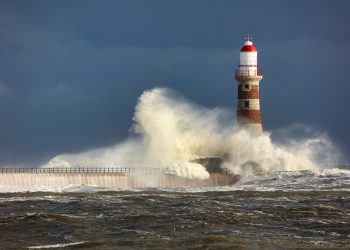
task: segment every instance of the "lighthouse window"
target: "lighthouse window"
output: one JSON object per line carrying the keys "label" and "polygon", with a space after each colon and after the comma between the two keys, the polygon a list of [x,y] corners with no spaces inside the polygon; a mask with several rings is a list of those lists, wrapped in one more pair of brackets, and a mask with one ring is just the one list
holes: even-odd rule
{"label": "lighthouse window", "polygon": [[244,101],[244,106],[245,108],[249,108],[249,101]]}
{"label": "lighthouse window", "polygon": [[243,86],[242,90],[245,91],[250,91],[250,85],[248,84],[243,84]]}

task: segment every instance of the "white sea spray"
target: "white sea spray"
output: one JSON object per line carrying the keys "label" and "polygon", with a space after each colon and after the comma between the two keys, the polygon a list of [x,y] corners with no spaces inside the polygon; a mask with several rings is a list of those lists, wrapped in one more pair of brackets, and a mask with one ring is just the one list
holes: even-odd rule
{"label": "white sea spray", "polygon": [[232,118],[233,110],[227,110],[218,108],[212,109],[205,108],[192,103],[173,91],[165,88],[156,88],[144,92],[140,97],[136,106],[131,130],[132,138],[111,147],[97,149],[75,154],[68,154],[58,155],[48,162],[44,167],[118,167],[122,166],[133,167],[164,167],[173,168],[175,173],[180,176],[201,179],[208,178],[208,172],[191,161],[204,157],[219,157],[225,159],[224,167],[228,168],[241,175],[247,174],[257,171],[286,170],[310,170],[317,171],[318,167],[323,164],[319,160],[323,158],[330,158],[330,154],[334,152],[332,142],[324,135],[296,140],[294,138],[285,138],[283,143],[274,143],[269,132],[256,136],[241,128],[236,127]]}

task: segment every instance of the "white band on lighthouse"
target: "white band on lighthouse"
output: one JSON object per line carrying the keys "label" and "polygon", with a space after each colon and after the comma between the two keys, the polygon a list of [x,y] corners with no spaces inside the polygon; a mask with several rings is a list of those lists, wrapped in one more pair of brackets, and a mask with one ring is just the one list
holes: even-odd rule
{"label": "white band on lighthouse", "polygon": [[250,131],[254,133],[252,134],[261,134],[262,132],[262,125],[260,124],[246,124],[245,127]]}
{"label": "white band on lighthouse", "polygon": [[259,99],[239,99],[237,103],[237,109],[240,110],[260,110],[260,104]]}

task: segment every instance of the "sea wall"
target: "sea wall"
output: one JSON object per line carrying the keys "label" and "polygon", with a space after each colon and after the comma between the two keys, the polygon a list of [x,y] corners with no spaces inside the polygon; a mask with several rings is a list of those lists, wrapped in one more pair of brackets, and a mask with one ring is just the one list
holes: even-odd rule
{"label": "sea wall", "polygon": [[75,185],[92,185],[108,187],[128,187],[128,178],[125,174],[115,173],[60,173],[2,173],[0,176],[0,186],[5,186],[38,187],[42,186],[49,187],[57,187]]}
{"label": "sea wall", "polygon": [[61,187],[86,185],[115,188],[129,188],[152,187],[197,187],[212,186],[229,185],[237,180],[237,176],[226,174],[212,173],[208,179],[201,180],[199,179],[191,179],[180,177],[174,175],[161,173],[91,173],[0,173],[0,186],[5,187],[21,187],[22,189],[26,187],[30,188],[34,187],[38,188],[43,187]]}

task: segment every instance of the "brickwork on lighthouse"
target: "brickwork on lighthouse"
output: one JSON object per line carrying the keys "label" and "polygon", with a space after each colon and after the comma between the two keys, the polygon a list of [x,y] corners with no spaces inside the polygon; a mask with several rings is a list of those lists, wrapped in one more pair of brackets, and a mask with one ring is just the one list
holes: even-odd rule
{"label": "brickwork on lighthouse", "polygon": [[254,47],[252,42],[250,41],[251,37],[249,35],[244,45],[241,49],[240,54],[240,58],[238,68],[235,72],[235,78],[237,81],[237,91],[238,95],[237,104],[237,125],[255,134],[259,134],[262,133],[262,129],[260,109],[260,105],[259,84],[261,79],[263,78],[261,70],[259,68],[257,58],[257,49]]}

